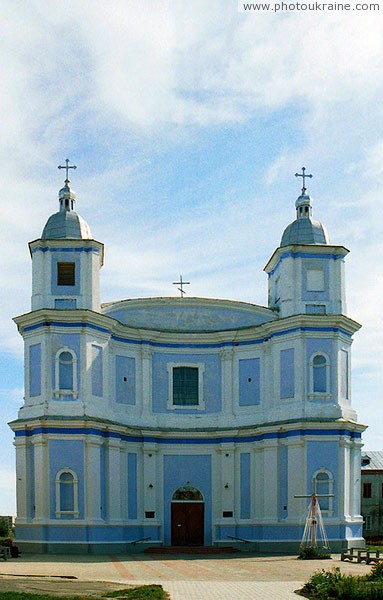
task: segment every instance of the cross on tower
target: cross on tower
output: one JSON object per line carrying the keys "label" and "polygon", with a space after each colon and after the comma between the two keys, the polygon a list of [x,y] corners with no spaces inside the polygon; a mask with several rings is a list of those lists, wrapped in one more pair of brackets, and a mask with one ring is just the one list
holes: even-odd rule
{"label": "cross on tower", "polygon": [[303,194],[306,192],[305,179],[307,178],[311,178],[314,176],[311,174],[307,174],[305,173],[306,169],[305,167],[302,167],[302,173],[295,173],[295,176],[298,177],[302,177],[302,184],[303,182],[302,192]]}
{"label": "cross on tower", "polygon": [[178,282],[173,282],[173,285],[181,285],[179,286],[181,287],[177,288],[180,292],[181,299],[184,295],[186,293],[184,289],[183,290],[183,285],[188,285],[191,283],[189,282],[184,282],[182,278],[182,275],[180,275],[180,281]]}
{"label": "cross on tower", "polygon": [[66,159],[65,162],[66,162],[66,166],[58,166],[58,169],[66,169],[66,176],[65,183],[69,183],[69,179],[68,174],[69,169],[76,169],[77,167],[76,165],[70,166],[69,163],[69,159]]}

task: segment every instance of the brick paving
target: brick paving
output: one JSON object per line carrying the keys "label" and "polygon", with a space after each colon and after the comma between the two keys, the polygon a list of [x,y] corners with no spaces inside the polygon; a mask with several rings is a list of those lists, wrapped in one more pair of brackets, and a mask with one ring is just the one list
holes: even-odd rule
{"label": "brick paving", "polygon": [[72,556],[54,555],[35,555],[25,554],[18,559],[13,559],[0,563],[0,590],[41,592],[68,595],[91,593],[97,597],[108,591],[139,584],[160,583],[174,600],[299,600],[294,590],[299,589],[314,571],[323,568],[327,570],[339,565],[343,573],[365,574],[370,571],[370,567],[362,564],[340,562],[339,556],[333,556],[333,560],[319,561],[299,561],[296,557],[282,556],[265,556],[245,554],[222,556],[149,555],[145,554],[111,556],[85,555]]}

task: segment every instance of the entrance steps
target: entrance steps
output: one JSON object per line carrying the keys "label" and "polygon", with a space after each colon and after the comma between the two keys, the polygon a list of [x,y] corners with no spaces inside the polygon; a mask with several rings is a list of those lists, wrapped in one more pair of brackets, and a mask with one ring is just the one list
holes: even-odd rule
{"label": "entrance steps", "polygon": [[149,547],[144,550],[145,553],[154,554],[189,554],[194,555],[227,554],[239,552],[238,548],[230,547],[202,546],[172,546],[168,547]]}

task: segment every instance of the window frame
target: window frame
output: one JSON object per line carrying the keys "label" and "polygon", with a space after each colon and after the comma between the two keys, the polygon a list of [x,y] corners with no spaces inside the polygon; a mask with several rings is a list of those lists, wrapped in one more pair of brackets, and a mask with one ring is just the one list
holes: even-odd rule
{"label": "window frame", "polygon": [[[310,356],[309,365],[309,399],[325,399],[327,400],[331,398],[330,388],[331,374],[331,362],[328,355],[322,351],[316,351]],[[326,370],[326,392],[314,392],[314,369],[318,367],[314,367],[314,359],[318,356],[322,357],[326,360],[324,367]]]}
{"label": "window frame", "polygon": [[[56,503],[55,504],[55,515],[57,519],[63,516],[67,516],[71,515],[75,519],[79,518],[78,497],[78,486],[79,482],[77,474],[67,466],[56,473],[55,482]],[[61,485],[64,484],[60,481],[62,475],[69,473],[73,477],[73,481],[71,485],[73,485],[73,510],[68,511],[66,510],[61,510]]]}
{"label": "window frame", "polygon": [[[77,355],[70,347],[64,346],[57,351],[55,357],[55,387],[53,391],[54,395],[56,399],[60,399],[65,396],[67,400],[68,397],[77,398],[78,394],[77,377]],[[60,355],[65,352],[69,352],[72,356],[72,367],[73,389],[70,390],[66,389],[60,389]]]}
{"label": "window frame", "polygon": [[[322,467],[314,472],[312,479],[312,488],[314,493],[317,494],[317,485],[318,481],[317,476],[320,474],[326,474],[328,477],[328,494],[334,494],[334,481],[333,474],[328,470]],[[322,509],[321,504],[321,498],[318,496],[318,500],[322,515],[328,517],[332,517],[334,513],[334,496],[328,497],[329,503],[329,509]]]}
{"label": "window frame", "polygon": [[[372,482],[363,482],[362,491],[362,497],[366,499],[370,499],[373,497]],[[369,492],[368,494],[365,493],[368,488]]]}
{"label": "window frame", "polygon": [[[203,376],[205,369],[205,363],[183,362],[176,363],[172,362],[167,364],[168,380],[168,393],[167,410],[181,410],[186,411],[195,410],[199,411],[205,409],[205,403],[203,395]],[[173,399],[173,380],[174,376],[173,372],[175,368],[198,368],[198,404],[188,405],[184,405],[174,404]]]}
{"label": "window frame", "polygon": [[[58,288],[67,287],[72,287],[76,286],[76,262],[74,261],[59,261],[56,263],[57,269],[57,279],[56,284]],[[61,274],[61,278],[65,278],[65,274],[68,278],[68,273],[64,274],[62,272],[60,273],[62,265],[71,265],[73,268],[70,269],[70,280],[72,281],[73,278],[73,283],[61,283],[60,280],[60,276]]]}

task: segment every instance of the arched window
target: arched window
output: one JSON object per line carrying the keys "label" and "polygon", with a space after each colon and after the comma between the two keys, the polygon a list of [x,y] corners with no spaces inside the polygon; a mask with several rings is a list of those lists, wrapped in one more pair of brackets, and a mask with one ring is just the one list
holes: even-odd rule
{"label": "arched window", "polygon": [[203,496],[199,490],[189,485],[184,485],[177,489],[174,493],[172,497],[172,501],[203,501]]}
{"label": "arched window", "polygon": [[321,396],[330,397],[330,363],[328,357],[322,353],[316,353],[312,358],[310,362],[310,394],[314,396],[320,395]]}
{"label": "arched window", "polygon": [[56,486],[56,517],[59,518],[63,516],[75,518],[79,517],[78,508],[78,479],[76,473],[67,467],[57,473],[55,482]]}
{"label": "arched window", "polygon": [[63,398],[77,395],[77,358],[75,353],[70,348],[64,347],[57,352],[55,360],[55,396],[59,398]]}
{"label": "arched window", "polygon": [[313,489],[315,494],[317,494],[320,507],[325,516],[332,516],[333,512],[333,497],[330,495],[333,494],[333,479],[332,474],[328,471],[322,468],[314,474],[313,479]]}

